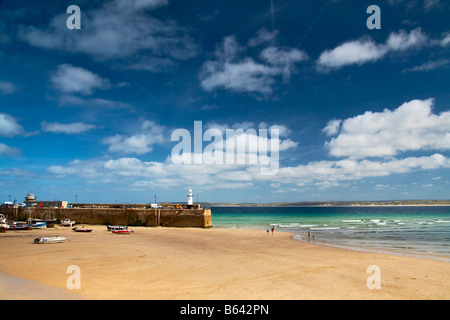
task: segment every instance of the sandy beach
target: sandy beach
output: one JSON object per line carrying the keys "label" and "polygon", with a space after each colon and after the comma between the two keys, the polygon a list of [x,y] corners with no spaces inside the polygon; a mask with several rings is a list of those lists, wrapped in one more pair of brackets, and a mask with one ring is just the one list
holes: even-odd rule
{"label": "sandy beach", "polygon": [[[264,231],[238,229],[157,228],[133,227],[134,233],[129,235],[119,235],[108,232],[105,226],[85,226],[94,229],[92,233],[77,233],[68,228],[58,227],[41,230],[15,231],[0,234],[2,253],[0,260],[0,271],[6,276],[20,277],[25,280],[34,280],[36,285],[11,281],[16,287],[8,286],[1,278],[0,299],[55,299],[54,290],[58,290],[60,299],[149,299],[153,300],[242,299],[290,300],[305,299],[450,299],[450,263],[427,259],[349,250],[293,240],[291,234],[277,231],[272,235]],[[68,266],[79,266],[81,289],[68,289],[66,280],[73,275],[67,272]],[[60,235],[67,238],[66,242],[51,244],[33,244],[34,237],[44,235]],[[369,266],[379,267],[380,289],[368,288],[368,278],[375,274],[366,272]]]}

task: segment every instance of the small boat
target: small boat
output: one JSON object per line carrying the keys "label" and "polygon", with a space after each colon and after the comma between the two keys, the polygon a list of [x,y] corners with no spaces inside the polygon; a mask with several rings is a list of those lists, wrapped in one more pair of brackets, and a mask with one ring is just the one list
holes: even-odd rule
{"label": "small boat", "polygon": [[32,228],[31,226],[26,223],[20,222],[12,222],[12,223],[8,225],[7,230],[31,230]]}
{"label": "small boat", "polygon": [[59,243],[64,241],[67,239],[64,237],[58,236],[54,236],[50,237],[50,236],[48,237],[38,237],[34,239],[34,243],[36,244],[49,243]]}
{"label": "small boat", "polygon": [[119,234],[129,234],[133,233],[133,230],[129,229],[124,229],[120,230],[111,230],[112,233]]}
{"label": "small boat", "polygon": [[40,228],[46,228],[47,226],[46,222],[40,222],[30,225],[33,229]]}
{"label": "small boat", "polygon": [[107,227],[108,231],[119,230],[125,230],[129,228],[126,226],[115,226],[107,225]]}
{"label": "small boat", "polygon": [[38,219],[34,219],[28,218],[26,223],[34,229],[39,228],[46,228],[47,226],[47,221],[45,220]]}
{"label": "small boat", "polygon": [[76,227],[72,228],[73,231],[78,232],[91,232],[94,230],[92,229],[85,229],[83,225],[83,228],[78,228]]}
{"label": "small boat", "polygon": [[61,222],[61,225],[65,227],[69,226],[71,227],[76,224],[75,221],[71,221],[70,219],[65,219],[65,220]]}
{"label": "small boat", "polygon": [[34,220],[28,219],[26,223],[34,229],[39,228],[45,228],[47,227],[47,223],[44,221],[38,220]]}

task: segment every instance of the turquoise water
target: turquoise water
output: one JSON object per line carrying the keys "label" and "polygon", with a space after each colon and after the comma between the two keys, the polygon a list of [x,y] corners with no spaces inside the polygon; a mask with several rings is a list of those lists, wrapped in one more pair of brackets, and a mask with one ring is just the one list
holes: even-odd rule
{"label": "turquoise water", "polygon": [[431,256],[438,256],[450,259],[450,206],[407,206],[397,207],[380,206],[372,207],[367,206],[363,207],[211,207],[213,227],[258,229],[264,232],[274,226],[275,232],[284,231],[291,232],[296,240],[308,241],[308,231],[310,235],[309,242],[314,237],[314,241],[323,243],[349,247],[354,247],[376,249],[394,253],[407,253]]}

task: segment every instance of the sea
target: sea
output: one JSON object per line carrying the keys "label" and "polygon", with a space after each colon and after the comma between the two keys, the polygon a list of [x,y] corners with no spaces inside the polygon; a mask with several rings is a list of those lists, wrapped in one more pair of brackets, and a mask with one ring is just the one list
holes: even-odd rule
{"label": "sea", "polygon": [[295,240],[317,243],[356,250],[370,251],[402,255],[416,256],[450,262],[450,206],[323,206],[313,207],[211,207],[213,227],[229,228],[255,229],[268,234],[272,234],[271,228],[274,227],[274,232],[290,232]]}

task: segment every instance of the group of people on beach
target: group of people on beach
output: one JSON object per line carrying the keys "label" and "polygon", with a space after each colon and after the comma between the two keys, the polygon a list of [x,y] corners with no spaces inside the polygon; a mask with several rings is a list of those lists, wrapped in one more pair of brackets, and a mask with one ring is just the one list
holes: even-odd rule
{"label": "group of people on beach", "polygon": [[[308,232],[308,242],[310,242],[311,238],[311,234],[309,230]],[[270,229],[272,233],[273,236],[274,230],[274,226],[272,225]],[[313,243],[315,239],[315,237],[313,234],[312,237]],[[269,234],[269,229],[267,229],[267,234]]]}

